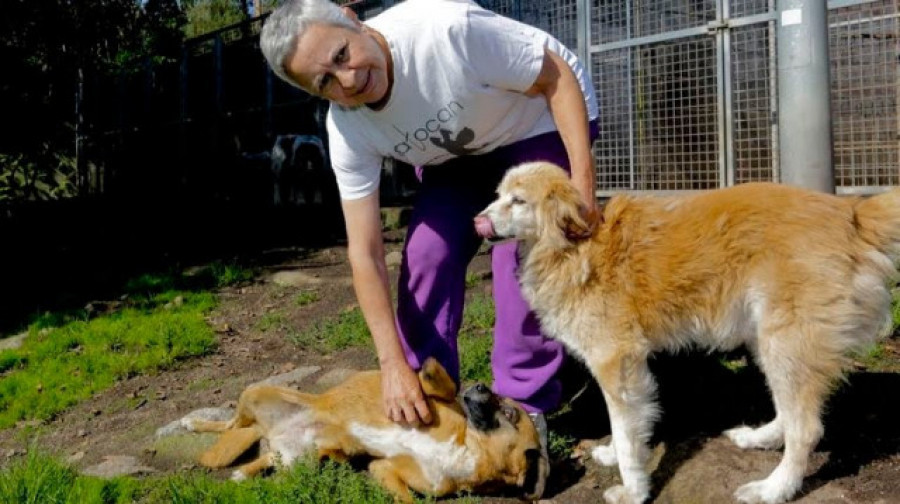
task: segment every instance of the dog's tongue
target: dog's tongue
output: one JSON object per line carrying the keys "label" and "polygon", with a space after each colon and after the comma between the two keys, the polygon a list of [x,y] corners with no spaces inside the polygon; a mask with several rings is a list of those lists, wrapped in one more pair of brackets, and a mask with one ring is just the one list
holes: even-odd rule
{"label": "dog's tongue", "polygon": [[487,216],[481,215],[477,215],[474,220],[475,228],[479,236],[486,239],[492,238],[496,235],[491,221]]}

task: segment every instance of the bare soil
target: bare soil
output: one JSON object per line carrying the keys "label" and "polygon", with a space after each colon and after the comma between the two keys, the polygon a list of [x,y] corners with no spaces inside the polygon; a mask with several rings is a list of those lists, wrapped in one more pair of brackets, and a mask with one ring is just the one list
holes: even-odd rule
{"label": "bare soil", "polygon": [[[161,474],[199,470],[187,452],[161,446],[154,437],[156,429],[198,408],[232,404],[246,385],[305,365],[321,368],[303,380],[299,387],[315,389],[319,379],[333,369],[371,369],[377,365],[372,350],[356,348],[326,356],[297,346],[288,335],[356,306],[343,245],[314,248],[289,248],[270,250],[255,257],[253,264],[260,273],[254,282],[220,290],[220,305],[208,319],[219,335],[219,347],[213,354],[184,362],[173,370],[126,380],[66,412],[45,426],[0,430],[0,466],[30,448],[36,431],[38,447],[70,460],[79,468],[91,467],[111,455],[132,455]],[[664,412],[652,441],[655,448],[654,503],[731,503],[731,494],[743,483],[764,477],[777,465],[781,452],[741,451],[720,435],[722,430],[740,424],[758,424],[770,418],[773,412],[762,377],[750,364],[733,372],[720,365],[718,355],[691,354],[659,357],[653,362]],[[878,372],[859,366],[836,391],[825,414],[826,435],[813,456],[799,503],[900,503],[900,344],[896,338],[890,340]],[[599,467],[588,455],[590,448],[610,433],[601,394],[580,365],[571,360],[563,375],[569,400],[561,412],[550,418],[550,429],[575,440],[571,456],[554,460],[547,500],[554,502],[601,502],[604,489],[620,480],[616,469]],[[478,293],[490,288],[489,256],[481,252],[470,268],[481,281],[470,290]],[[286,287],[270,281],[278,271],[301,271],[301,285]],[[402,230],[386,233],[388,253],[400,250]],[[301,307],[295,301],[301,290],[315,290],[319,300]],[[519,502],[513,497],[492,497],[487,502]],[[281,318],[278,324],[263,323],[274,314]]]}

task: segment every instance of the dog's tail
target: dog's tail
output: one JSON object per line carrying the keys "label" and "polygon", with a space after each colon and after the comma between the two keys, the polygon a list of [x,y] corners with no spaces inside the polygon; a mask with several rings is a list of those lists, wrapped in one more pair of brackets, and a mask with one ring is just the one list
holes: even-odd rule
{"label": "dog's tail", "polygon": [[856,224],[861,237],[892,259],[895,264],[900,260],[900,188],[895,188],[888,192],[859,200],[854,207]]}

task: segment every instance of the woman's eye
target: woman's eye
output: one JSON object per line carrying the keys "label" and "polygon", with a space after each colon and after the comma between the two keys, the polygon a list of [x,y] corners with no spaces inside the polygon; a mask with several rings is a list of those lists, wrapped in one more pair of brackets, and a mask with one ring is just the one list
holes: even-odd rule
{"label": "woman's eye", "polygon": [[347,57],[347,47],[343,46],[335,56],[335,63],[340,63],[345,61]]}

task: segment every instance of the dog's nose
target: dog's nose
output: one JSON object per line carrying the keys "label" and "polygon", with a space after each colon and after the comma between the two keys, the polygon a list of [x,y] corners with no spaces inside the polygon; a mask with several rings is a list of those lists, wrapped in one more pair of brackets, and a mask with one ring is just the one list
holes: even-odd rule
{"label": "dog's nose", "polygon": [[474,222],[475,228],[478,235],[485,239],[489,239],[495,236],[495,232],[490,218],[483,214],[480,214],[475,217]]}
{"label": "dog's nose", "polygon": [[475,387],[476,392],[483,394],[484,393],[488,393],[489,391],[486,385],[485,385],[481,383],[477,383]]}

